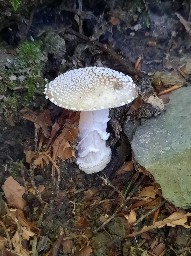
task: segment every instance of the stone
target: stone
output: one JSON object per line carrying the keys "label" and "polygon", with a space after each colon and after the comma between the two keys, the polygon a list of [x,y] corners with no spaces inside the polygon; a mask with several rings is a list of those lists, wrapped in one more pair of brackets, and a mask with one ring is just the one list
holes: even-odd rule
{"label": "stone", "polygon": [[170,94],[170,101],[166,106],[166,110],[159,116],[145,121],[142,125],[138,127],[133,138],[132,145],[132,149],[134,153],[136,161],[152,174],[157,183],[161,186],[163,197],[177,207],[183,208],[187,208],[191,207],[191,87],[188,86],[177,90]]}

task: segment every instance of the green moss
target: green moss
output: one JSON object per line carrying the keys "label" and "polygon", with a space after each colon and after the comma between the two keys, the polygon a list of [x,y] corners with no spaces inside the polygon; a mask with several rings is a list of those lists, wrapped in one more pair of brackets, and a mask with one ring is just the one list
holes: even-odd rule
{"label": "green moss", "polygon": [[9,171],[11,176],[14,178],[18,177],[21,171],[24,167],[23,162],[21,161],[16,161],[18,162],[13,162],[9,167]]}
{"label": "green moss", "polygon": [[17,11],[19,7],[21,4],[21,0],[10,0],[11,7],[12,7],[14,11]]}
{"label": "green moss", "polygon": [[43,61],[42,60],[42,45],[40,41],[31,42],[25,41],[18,46],[16,50],[16,54],[13,60],[9,64],[8,68],[1,65],[0,70],[0,95],[2,95],[1,103],[0,108],[0,112],[4,112],[3,113],[5,117],[16,115],[22,107],[27,107],[35,102],[35,96],[38,95],[38,96],[43,94],[44,84],[44,80],[42,76]]}
{"label": "green moss", "polygon": [[10,114],[11,113],[13,114],[17,112],[17,108],[18,104],[17,101],[18,103],[16,96],[8,96],[3,98],[2,107],[4,111],[4,115],[8,117]]}
{"label": "green moss", "polygon": [[36,91],[41,92],[43,91],[39,89],[41,84],[42,85],[43,80],[41,76],[42,57],[41,44],[40,42],[25,42],[21,44],[20,44],[17,50],[17,59],[15,65],[16,69],[19,69],[25,77],[23,84],[23,88],[24,87],[26,92],[26,96],[30,99],[34,96]]}

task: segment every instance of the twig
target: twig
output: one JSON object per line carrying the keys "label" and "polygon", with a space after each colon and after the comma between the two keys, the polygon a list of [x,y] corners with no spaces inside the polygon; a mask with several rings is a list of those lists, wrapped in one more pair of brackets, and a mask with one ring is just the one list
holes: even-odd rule
{"label": "twig", "polygon": [[165,202],[164,200],[163,202],[162,202],[157,206],[148,212],[144,215],[143,215],[132,225],[135,226],[137,225],[141,222],[147,217],[153,213],[161,207]]}
{"label": "twig", "polygon": [[98,175],[101,180],[102,178],[102,182],[103,180],[106,186],[107,185],[114,189],[121,197],[123,200],[124,201],[125,201],[125,197],[124,196],[121,192],[122,191],[120,191],[109,181],[107,177],[103,178],[105,177],[101,176]]}
{"label": "twig", "polygon": [[[127,237],[133,237],[149,231],[157,228],[161,228],[170,223],[176,220],[179,220],[179,216],[177,219],[169,219],[167,218],[163,220],[159,221],[154,224],[149,226],[145,226],[140,230],[127,235]],[[185,214],[186,217],[190,217],[191,215],[191,213],[189,213]]]}
{"label": "twig", "polygon": [[117,208],[117,210],[110,216],[111,217],[107,219],[103,224],[93,231],[95,234],[97,232],[106,226],[116,215],[121,209],[121,207]]}
{"label": "twig", "polygon": [[83,24],[83,18],[81,14],[82,12],[82,0],[78,0],[78,3],[79,7],[78,5],[79,12],[79,16],[78,14],[79,20],[79,31],[81,35],[83,32],[82,26]]}
{"label": "twig", "polygon": [[52,256],[57,256],[59,252],[60,247],[63,240],[64,234],[61,234],[57,240],[54,244],[52,250]]}
{"label": "twig", "polygon": [[182,85],[175,85],[171,87],[164,90],[158,93],[160,94],[157,95],[161,96],[159,95],[163,95],[178,89],[184,86]]}
{"label": "twig", "polygon": [[179,20],[182,24],[188,33],[190,36],[191,34],[191,22],[187,21],[183,18],[184,17],[179,14],[180,13],[175,13],[176,15],[179,19]]}

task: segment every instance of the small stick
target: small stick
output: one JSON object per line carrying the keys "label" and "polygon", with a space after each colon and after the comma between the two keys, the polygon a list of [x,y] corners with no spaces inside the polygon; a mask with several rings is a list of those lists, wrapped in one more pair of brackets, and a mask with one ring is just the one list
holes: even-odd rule
{"label": "small stick", "polygon": [[164,200],[163,202],[162,202],[157,206],[144,215],[143,215],[132,225],[135,226],[138,224],[151,214],[153,213],[161,207],[165,202]]}
{"label": "small stick", "polygon": [[171,87],[164,90],[158,93],[160,94],[157,95],[161,96],[159,95],[163,95],[178,89],[184,86],[180,84],[178,85],[174,85]]}
{"label": "small stick", "polygon": [[186,21],[183,17],[183,15],[182,17],[179,13],[175,13],[177,17],[178,17],[180,22],[181,22],[188,33],[190,36],[191,34],[191,22]]}
{"label": "small stick", "polygon": [[111,218],[109,218],[99,227],[92,232],[96,233],[97,232],[106,226],[116,215],[121,209],[121,207],[117,208],[117,210],[109,217]]}

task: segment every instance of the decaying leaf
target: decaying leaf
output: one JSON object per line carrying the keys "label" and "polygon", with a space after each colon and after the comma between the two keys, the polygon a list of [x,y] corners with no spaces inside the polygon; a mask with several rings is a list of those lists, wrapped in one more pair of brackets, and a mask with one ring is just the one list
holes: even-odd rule
{"label": "decaying leaf", "polygon": [[161,228],[165,226],[169,226],[173,227],[177,226],[181,226],[185,228],[191,228],[191,226],[188,222],[188,217],[190,217],[191,215],[191,213],[186,213],[182,211],[178,211],[176,212],[175,212],[168,217],[160,221],[155,222],[154,224],[149,226],[145,226],[139,231],[133,233],[127,236],[129,236],[130,237],[139,235],[143,233],[151,230],[157,228]]}
{"label": "decaying leaf", "polygon": [[41,152],[35,159],[33,162],[33,164],[37,167],[41,167],[42,169],[50,163],[50,158],[46,152]]}
{"label": "decaying leaf", "polygon": [[90,256],[92,252],[92,248],[88,245],[84,247],[79,251],[78,256]]}
{"label": "decaying leaf", "polygon": [[78,125],[79,115],[72,112],[66,111],[61,114],[56,122],[52,125],[50,114],[50,110],[43,111],[39,113],[32,112],[27,110],[22,112],[23,114],[23,118],[34,122],[36,129],[41,129],[35,132],[35,144],[36,146],[35,151],[27,150],[24,151],[26,156],[26,162],[33,166],[33,167],[37,167],[42,169],[50,164],[52,165],[52,174],[54,175],[56,171],[59,177],[59,168],[56,163],[58,159],[65,160],[69,159],[75,156],[75,152],[73,147],[76,137],[78,133]]}
{"label": "decaying leaf", "polygon": [[134,166],[133,161],[128,161],[130,162],[126,162],[117,170],[116,175],[120,175],[131,171],[131,169],[132,171]]}
{"label": "decaying leaf", "polygon": [[14,251],[20,255],[24,256],[28,256],[30,255],[29,252],[26,251],[23,247],[21,242],[21,238],[19,233],[17,230],[11,240],[14,247]]}
{"label": "decaying leaf", "polygon": [[132,225],[136,222],[137,218],[136,217],[136,212],[133,210],[131,210],[129,214],[124,216],[127,220],[129,225],[131,226]]}
{"label": "decaying leaf", "polygon": [[6,200],[7,198],[8,205],[12,206],[10,207],[15,207],[15,208],[23,210],[26,205],[26,202],[22,197],[25,192],[25,188],[19,184],[16,180],[14,180],[12,176],[11,176],[7,178],[2,188],[5,194]]}
{"label": "decaying leaf", "polygon": [[152,249],[152,253],[157,256],[163,256],[165,252],[165,244],[164,243],[160,243],[158,244]]}
{"label": "decaying leaf", "polygon": [[154,199],[156,197],[157,191],[155,187],[156,186],[148,186],[146,187],[145,187],[140,191],[139,196],[140,198],[145,199],[150,199],[148,198]]}
{"label": "decaying leaf", "polygon": [[83,216],[77,216],[75,223],[75,227],[79,229],[85,229],[88,225],[88,223],[87,218],[86,218]]}
{"label": "decaying leaf", "polygon": [[84,191],[84,198],[82,199],[86,200],[84,201],[91,200],[93,196],[94,196],[98,193],[98,189],[93,187],[91,188],[87,189],[89,190]]}
{"label": "decaying leaf", "polygon": [[30,230],[29,230],[25,227],[21,227],[22,233],[22,238],[26,240],[28,240],[36,234]]}
{"label": "decaying leaf", "polygon": [[74,245],[72,240],[68,239],[67,240],[63,240],[62,245],[63,247],[63,251],[66,255],[67,254],[71,253]]}
{"label": "decaying leaf", "polygon": [[7,242],[7,239],[4,237],[0,236],[0,251],[4,250]]}

